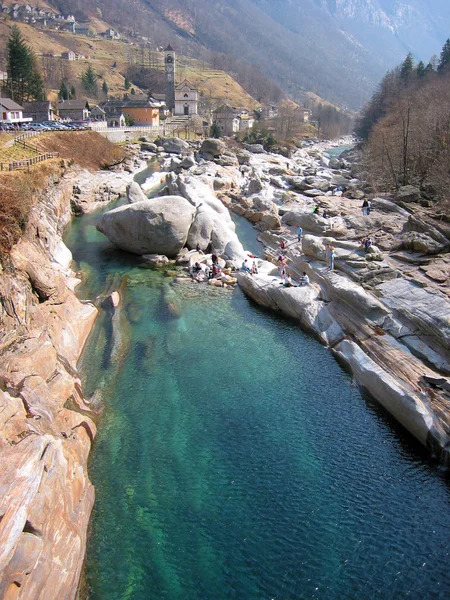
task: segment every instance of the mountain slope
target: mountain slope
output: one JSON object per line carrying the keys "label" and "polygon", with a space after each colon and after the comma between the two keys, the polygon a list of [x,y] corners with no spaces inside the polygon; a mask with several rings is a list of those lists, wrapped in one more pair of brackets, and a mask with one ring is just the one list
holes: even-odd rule
{"label": "mountain slope", "polygon": [[309,90],[338,104],[356,108],[366,101],[376,84],[387,69],[399,63],[410,49],[414,55],[427,61],[433,53],[438,53],[448,35],[443,30],[450,21],[450,3],[446,0],[336,0],[133,0],[125,5],[119,0],[52,0],[52,4],[66,14],[80,10],[92,15],[100,12],[105,20],[114,26],[137,30],[140,34],[151,38],[154,45],[164,45],[170,42],[177,49],[183,48],[183,53],[206,58],[210,50],[234,55],[257,65],[269,76],[295,97]]}

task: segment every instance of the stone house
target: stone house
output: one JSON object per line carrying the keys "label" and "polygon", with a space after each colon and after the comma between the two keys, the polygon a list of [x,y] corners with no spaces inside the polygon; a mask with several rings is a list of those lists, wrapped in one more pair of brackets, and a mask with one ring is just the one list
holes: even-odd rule
{"label": "stone house", "polygon": [[106,121],[106,112],[100,106],[96,105],[95,106],[91,108],[90,115],[91,122],[92,121],[98,122],[102,122]]}
{"label": "stone house", "polygon": [[227,136],[232,135],[239,132],[240,120],[235,109],[228,104],[224,104],[216,109],[213,113],[213,121],[218,127],[220,131],[221,135]]}
{"label": "stone house", "polygon": [[85,121],[89,119],[90,111],[89,105],[87,100],[63,100],[58,103],[58,112],[61,119],[69,119],[77,121]]}
{"label": "stone house", "polygon": [[181,115],[194,115],[198,114],[198,90],[191,85],[186,79],[183,82],[175,87],[175,100],[174,115],[178,116]]}
{"label": "stone house", "polygon": [[66,59],[72,61],[76,59],[76,55],[75,52],[71,51],[67,51],[69,52],[62,52],[61,54],[61,58]]}
{"label": "stone house", "polygon": [[23,113],[24,117],[31,117],[34,122],[43,122],[50,121],[54,120],[54,111],[50,101],[33,101],[29,102],[23,102]]}

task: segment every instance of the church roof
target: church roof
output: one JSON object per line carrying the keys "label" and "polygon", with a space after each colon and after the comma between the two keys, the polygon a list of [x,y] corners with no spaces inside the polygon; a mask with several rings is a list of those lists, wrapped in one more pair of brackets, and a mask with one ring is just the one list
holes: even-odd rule
{"label": "church roof", "polygon": [[171,47],[170,43],[165,49],[166,53],[168,51],[172,52],[175,50]]}
{"label": "church roof", "polygon": [[198,89],[196,88],[185,79],[184,81],[176,86],[175,89],[178,90],[182,89],[184,87],[188,87],[190,90],[195,91]]}

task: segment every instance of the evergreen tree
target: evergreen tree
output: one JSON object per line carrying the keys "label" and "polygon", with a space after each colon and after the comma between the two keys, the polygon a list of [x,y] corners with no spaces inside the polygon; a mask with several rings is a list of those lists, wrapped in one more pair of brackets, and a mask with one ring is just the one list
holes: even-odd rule
{"label": "evergreen tree", "polygon": [[124,89],[127,90],[130,88],[130,82],[128,78],[126,76],[124,83]]}
{"label": "evergreen tree", "polygon": [[218,125],[216,124],[218,123],[213,123],[210,128],[210,136],[213,138],[219,138],[220,136],[220,130]]}
{"label": "evergreen tree", "polygon": [[66,82],[62,82],[60,87],[58,95],[60,99],[65,100],[69,99],[69,92],[66,84],[64,83]]}
{"label": "evergreen tree", "polygon": [[18,27],[13,25],[7,45],[7,86],[11,93],[12,98],[20,104],[25,100],[42,100],[44,97],[44,91],[42,79],[37,69],[35,57],[32,51],[26,44]]}
{"label": "evergreen tree", "polygon": [[103,81],[102,88],[103,93],[106,95],[107,95],[109,90],[106,81]]}
{"label": "evergreen tree", "polygon": [[426,67],[425,70],[427,74],[432,72],[434,71],[433,64],[430,62],[429,62]]}
{"label": "evergreen tree", "polygon": [[424,61],[420,61],[417,66],[416,69],[416,73],[419,78],[424,78],[422,77],[426,76],[427,72],[425,65],[423,62]]}
{"label": "evergreen tree", "polygon": [[133,95],[135,95],[135,89],[133,88],[131,88],[130,94]]}
{"label": "evergreen tree", "polygon": [[74,85],[72,85],[70,91],[70,96],[73,98],[75,98],[76,94],[76,90]]}
{"label": "evergreen tree", "polygon": [[86,71],[81,75],[81,79],[84,87],[87,92],[96,95],[98,90],[97,81],[97,76],[91,66],[89,66]]}
{"label": "evergreen tree", "polygon": [[411,53],[408,53],[404,61],[401,66],[400,76],[405,83],[409,80],[414,68],[414,63],[413,58]]}
{"label": "evergreen tree", "polygon": [[438,66],[438,71],[442,71],[449,63],[450,65],[450,39],[447,39],[442,49]]}

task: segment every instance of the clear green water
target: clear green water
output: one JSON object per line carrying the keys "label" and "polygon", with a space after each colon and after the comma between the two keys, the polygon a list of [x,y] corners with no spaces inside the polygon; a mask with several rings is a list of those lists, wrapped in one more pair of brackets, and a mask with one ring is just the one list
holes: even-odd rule
{"label": "clear green water", "polygon": [[201,285],[173,288],[161,274],[136,267],[135,257],[117,253],[94,227],[96,214],[76,219],[65,240],[89,277],[78,293],[88,299],[119,286],[126,273],[120,316],[112,320],[106,311],[101,314],[80,364],[88,394],[100,387],[105,405],[90,463],[90,474],[97,491],[86,564],[87,593],[90,600],[241,600],[448,598],[450,594],[449,558],[450,534],[449,488],[446,474],[426,459],[424,453],[355,387],[327,350],[292,323],[261,310],[246,299],[240,291],[213,290]]}

